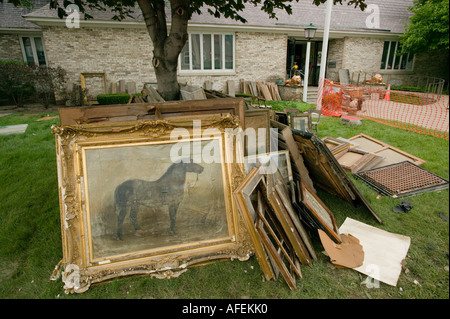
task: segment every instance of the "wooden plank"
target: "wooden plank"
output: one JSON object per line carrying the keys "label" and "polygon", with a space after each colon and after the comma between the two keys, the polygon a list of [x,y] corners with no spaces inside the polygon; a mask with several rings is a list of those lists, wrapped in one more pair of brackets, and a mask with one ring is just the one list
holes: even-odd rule
{"label": "wooden plank", "polygon": [[131,104],[86,107],[68,107],[59,109],[60,125],[73,125],[86,124],[94,121],[107,122],[116,117],[133,116],[148,119],[155,119],[155,108],[158,108],[163,118],[181,117],[191,115],[228,114],[234,115],[238,117],[242,127],[245,127],[245,118],[244,114],[245,104],[243,99],[231,98],[224,98],[220,99],[213,99],[190,101],[173,101],[161,103],[155,103]]}
{"label": "wooden plank", "polygon": [[206,80],[204,83],[204,89],[207,90],[212,90],[213,86],[213,82],[209,80]]}
{"label": "wooden plank", "polygon": [[235,97],[236,90],[235,89],[235,84],[234,80],[227,80],[227,87],[228,95],[234,97]]}
{"label": "wooden plank", "polygon": [[259,91],[259,95],[266,99],[267,100],[272,100],[272,96],[269,91],[266,84],[265,84],[261,82],[256,82],[257,87]]}
{"label": "wooden plank", "polygon": [[312,180],[306,167],[304,163],[303,156],[301,155],[293,137],[290,127],[284,125],[276,121],[270,120],[271,126],[276,128],[281,129],[280,137],[282,143],[286,146],[289,151],[293,168],[297,170],[300,175],[302,180],[314,191],[315,191],[314,185]]}

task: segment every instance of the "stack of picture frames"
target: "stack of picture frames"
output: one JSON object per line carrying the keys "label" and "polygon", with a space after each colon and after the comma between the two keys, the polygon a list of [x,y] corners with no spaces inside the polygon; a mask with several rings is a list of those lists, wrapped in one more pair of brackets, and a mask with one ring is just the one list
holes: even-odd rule
{"label": "stack of picture frames", "polygon": [[345,169],[353,174],[370,169],[380,167],[405,161],[409,161],[417,165],[422,165],[425,161],[413,155],[374,138],[363,133],[361,133],[348,139],[328,137],[328,136],[322,139],[338,161]]}
{"label": "stack of picture frames", "polygon": [[266,280],[277,279],[281,275],[292,290],[296,289],[296,278],[302,278],[301,266],[310,266],[317,257],[312,240],[318,237],[319,231],[324,233],[337,245],[342,243],[336,220],[333,213],[319,197],[315,186],[339,196],[355,205],[364,205],[371,214],[381,223],[380,219],[370,207],[338,163],[323,141],[312,134],[294,130],[288,126],[275,120],[270,120],[271,127],[277,128],[279,151],[245,157],[244,164],[246,175],[245,179],[233,193],[239,210],[242,215],[255,249],[255,253]]}
{"label": "stack of picture frames", "polygon": [[340,164],[344,169],[363,181],[377,191],[382,195],[394,197],[393,198],[413,195],[428,191],[437,190],[448,188],[449,184],[448,181],[421,167],[426,161],[420,158],[374,138],[363,133],[361,133],[348,139],[328,137],[323,138],[324,142]]}
{"label": "stack of picture frames", "polygon": [[[312,239],[321,229],[335,244],[341,241],[334,216],[317,195],[318,187],[356,205],[363,205],[381,222],[355,187],[324,142],[311,133],[298,131],[289,127],[286,113],[269,110],[246,110],[244,98],[215,98],[200,100],[148,103],[59,109],[60,125],[52,127],[56,142],[58,182],[63,257],[54,270],[51,279],[62,278],[65,293],[82,293],[94,285],[113,278],[132,275],[147,275],[158,278],[177,277],[190,267],[225,259],[247,260],[256,254],[266,281],[283,277],[291,289],[296,289],[296,279],[302,277],[301,266],[309,266],[317,258]],[[251,143],[239,134],[250,127],[257,133],[256,142]],[[273,141],[277,141],[276,148],[271,147]],[[277,129],[274,136],[270,129]]]}

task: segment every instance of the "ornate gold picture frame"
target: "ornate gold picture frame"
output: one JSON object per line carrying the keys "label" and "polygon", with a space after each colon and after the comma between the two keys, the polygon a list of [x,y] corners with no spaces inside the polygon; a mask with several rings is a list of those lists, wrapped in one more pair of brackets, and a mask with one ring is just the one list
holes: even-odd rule
{"label": "ornate gold picture frame", "polygon": [[243,164],[233,158],[233,149],[240,149],[239,140],[230,132],[240,125],[235,116],[203,117],[199,127],[184,119],[113,123],[90,125],[53,127],[56,143],[63,252],[63,258],[56,267],[52,279],[56,279],[61,271],[65,292],[85,292],[91,285],[116,277],[138,274],[145,274],[159,278],[175,277],[186,271],[188,267],[220,259],[246,260],[254,253],[252,244],[232,196],[233,192],[244,178]]}

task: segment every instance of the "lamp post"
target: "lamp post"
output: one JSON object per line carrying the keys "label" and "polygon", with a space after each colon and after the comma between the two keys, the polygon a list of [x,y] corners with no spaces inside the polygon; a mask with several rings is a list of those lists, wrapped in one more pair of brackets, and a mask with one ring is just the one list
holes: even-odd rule
{"label": "lamp post", "polygon": [[310,45],[311,45],[310,41],[313,37],[314,39],[315,32],[317,28],[311,23],[309,23],[311,24],[304,29],[305,35],[306,40],[307,38],[307,48],[306,52],[305,71],[304,76],[303,97],[303,102],[307,102],[307,94],[308,86],[309,70],[310,50]]}

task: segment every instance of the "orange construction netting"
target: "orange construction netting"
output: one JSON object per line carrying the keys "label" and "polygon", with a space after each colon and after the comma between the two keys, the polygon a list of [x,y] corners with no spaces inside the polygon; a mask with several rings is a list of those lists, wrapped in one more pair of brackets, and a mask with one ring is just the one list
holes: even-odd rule
{"label": "orange construction netting", "polygon": [[320,83],[317,104],[318,108],[321,108],[323,115],[339,117],[346,115],[356,116],[396,127],[442,138],[449,139],[449,96],[426,93],[399,91],[391,90],[389,85],[381,84],[354,85],[350,84],[343,84],[325,79]]}

